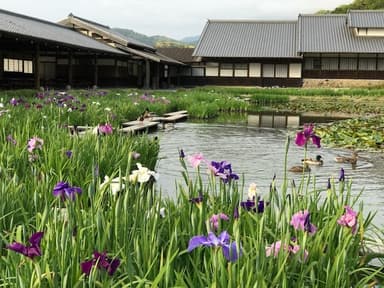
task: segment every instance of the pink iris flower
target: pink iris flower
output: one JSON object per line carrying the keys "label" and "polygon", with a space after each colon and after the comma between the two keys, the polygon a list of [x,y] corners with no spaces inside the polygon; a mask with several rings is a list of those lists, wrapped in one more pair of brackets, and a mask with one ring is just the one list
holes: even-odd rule
{"label": "pink iris flower", "polygon": [[[274,258],[278,257],[278,255],[281,249],[289,254],[297,254],[300,250],[300,246],[295,244],[286,244],[282,245],[281,241],[277,241],[277,242],[271,244],[271,245],[266,247],[266,256],[269,257],[273,255]],[[304,250],[303,260],[306,261],[308,257],[308,251],[306,250]],[[296,242],[294,241],[293,241],[294,243]]]}
{"label": "pink iris flower", "polygon": [[111,124],[107,123],[104,125],[99,125],[99,129],[98,127],[100,133],[103,134],[111,134],[113,133],[113,129]]}
{"label": "pink iris flower", "polygon": [[189,157],[187,158],[190,163],[191,164],[193,168],[197,168],[203,160],[204,162],[205,160],[202,154],[203,153],[198,153],[196,154],[191,156],[187,156]]}
{"label": "pink iris flower", "polygon": [[345,212],[337,221],[337,223],[345,227],[351,228],[353,234],[355,234],[357,229],[357,215],[358,213],[356,211],[352,210],[352,208],[348,206],[345,206]]}
{"label": "pink iris flower", "polygon": [[298,132],[296,135],[295,143],[299,146],[302,146],[306,145],[309,140],[310,139],[311,139],[313,144],[320,148],[320,142],[321,138],[315,134],[313,130],[314,126],[313,124],[304,124],[303,130]]}
{"label": "pink iris flower", "polygon": [[222,220],[229,221],[229,217],[225,214],[224,213],[221,213],[217,214],[213,214],[210,219],[210,222],[214,230],[217,231],[219,225],[219,221],[220,219]]}
{"label": "pink iris flower", "polygon": [[311,223],[310,222],[310,214],[308,210],[303,210],[305,211],[300,211],[293,215],[290,224],[297,230],[299,229],[307,232],[311,235],[315,234],[316,230],[317,232],[317,227]]}
{"label": "pink iris flower", "polygon": [[42,139],[35,136],[29,140],[28,143],[27,148],[28,152],[32,153],[34,149],[42,149],[42,144],[43,146],[44,142]]}

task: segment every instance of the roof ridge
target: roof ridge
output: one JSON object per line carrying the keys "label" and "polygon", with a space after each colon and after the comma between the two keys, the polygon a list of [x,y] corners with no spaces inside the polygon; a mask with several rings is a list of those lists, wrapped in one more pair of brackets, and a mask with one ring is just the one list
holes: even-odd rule
{"label": "roof ridge", "polygon": [[69,17],[73,17],[82,21],[88,22],[88,23],[99,26],[109,29],[110,29],[112,28],[106,25],[102,24],[101,24],[97,22],[90,20],[88,20],[88,19],[77,16],[72,13],[71,13],[67,16]]}
{"label": "roof ridge", "polygon": [[208,22],[213,23],[211,22],[226,23],[224,22],[231,23],[256,23],[275,24],[282,24],[289,23],[289,24],[293,23],[297,23],[297,20],[261,20],[243,19],[208,19]]}

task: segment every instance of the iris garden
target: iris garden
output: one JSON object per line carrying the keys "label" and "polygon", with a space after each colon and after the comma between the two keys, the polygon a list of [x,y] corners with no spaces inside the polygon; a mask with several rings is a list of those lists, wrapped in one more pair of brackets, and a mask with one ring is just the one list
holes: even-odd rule
{"label": "iris garden", "polygon": [[[384,276],[381,267],[384,236],[381,229],[372,225],[373,213],[363,213],[364,206],[347,175],[341,169],[339,179],[329,177],[327,187],[318,187],[314,178],[302,173],[301,183],[292,183],[287,172],[280,184],[272,174],[269,191],[258,191],[257,180],[247,188],[234,167],[224,159],[209,159],[209,155],[186,153],[188,144],[177,151],[183,172],[177,186],[175,199],[162,198],[162,191],[156,187],[156,179],[161,176],[155,170],[159,149],[159,141],[150,135],[128,136],[118,133],[121,121],[135,119],[147,107],[158,114],[186,108],[183,103],[189,103],[188,96],[170,97],[145,94],[138,91],[115,91],[107,93],[92,90],[67,93],[48,91],[23,95],[9,93],[1,100],[0,167],[0,286],[7,287],[333,287],[365,287],[382,284]],[[314,145],[320,149],[322,139],[316,131],[324,131],[314,125],[308,125],[287,136],[286,152],[292,144],[302,147],[304,157],[307,145]],[[240,97],[224,97],[211,101],[204,112],[191,115],[210,115],[211,111],[247,112],[250,104]],[[97,131],[83,136],[71,135],[68,130],[69,125],[85,125],[98,126]],[[280,165],[286,166],[287,159],[282,159]]]}

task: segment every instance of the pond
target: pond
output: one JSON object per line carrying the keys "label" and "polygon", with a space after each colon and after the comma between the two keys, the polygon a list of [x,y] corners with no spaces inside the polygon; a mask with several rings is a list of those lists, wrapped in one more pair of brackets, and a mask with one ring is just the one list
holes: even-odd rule
{"label": "pond", "polygon": [[[284,161],[287,136],[290,135],[292,139],[288,152],[288,168],[292,166],[301,165],[301,160],[304,155],[304,149],[294,144],[295,129],[280,128],[282,129],[253,127],[245,125],[198,123],[176,123],[174,127],[155,132],[160,141],[160,158],[156,170],[160,175],[157,185],[164,196],[174,197],[176,192],[175,182],[182,183],[182,168],[179,162],[178,149],[183,149],[188,156],[201,152],[206,160],[221,161],[225,160],[231,163],[233,172],[244,178],[244,194],[246,195],[249,184],[253,182],[257,184],[258,191],[263,195],[268,195],[269,188],[272,178],[276,174],[276,184],[278,188],[282,185],[284,176]],[[340,149],[318,148],[309,144],[307,155],[312,158],[319,154],[324,158],[324,166],[313,167],[310,174],[312,183],[315,177],[317,189],[325,190],[328,178],[332,176],[337,183],[341,166],[345,171],[346,181],[352,181],[352,191],[354,195],[363,190],[360,200],[364,203],[364,212],[377,211],[374,224],[384,224],[384,181],[383,164],[380,160],[381,156],[373,153],[360,152],[356,167],[346,164],[336,163],[334,159],[337,155],[350,156],[350,151]],[[301,174],[288,173],[289,186],[294,180],[297,186],[301,180]],[[194,170],[187,162],[188,171],[193,174]]]}

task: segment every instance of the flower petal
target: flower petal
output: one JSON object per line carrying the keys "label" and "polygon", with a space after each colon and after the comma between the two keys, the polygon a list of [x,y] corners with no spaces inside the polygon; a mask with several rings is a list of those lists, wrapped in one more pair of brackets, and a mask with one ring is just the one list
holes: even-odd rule
{"label": "flower petal", "polygon": [[206,236],[202,235],[198,236],[195,236],[190,239],[188,246],[188,252],[190,252],[196,248],[200,246],[203,246],[208,244],[209,242],[208,238]]}

